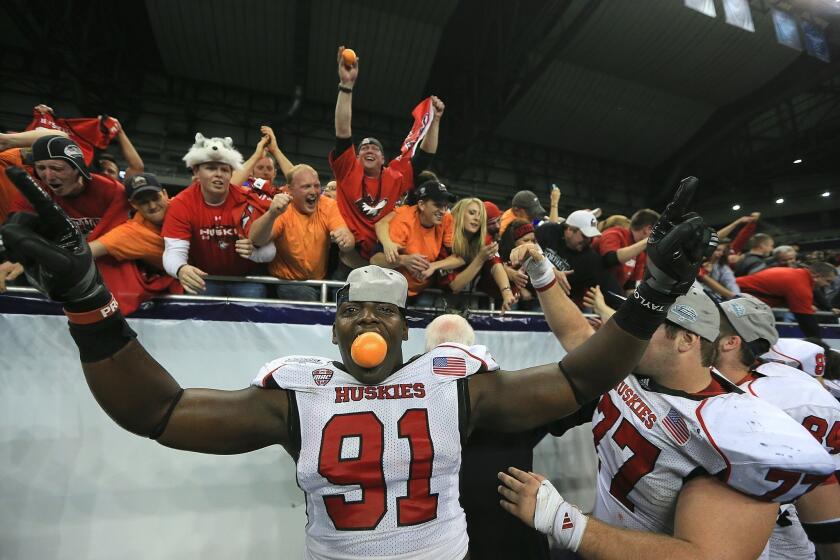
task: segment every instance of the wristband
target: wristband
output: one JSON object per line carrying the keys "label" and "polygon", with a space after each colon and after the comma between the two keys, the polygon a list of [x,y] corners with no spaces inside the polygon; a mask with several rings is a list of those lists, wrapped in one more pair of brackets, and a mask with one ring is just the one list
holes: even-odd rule
{"label": "wristband", "polygon": [[69,331],[79,350],[81,361],[85,363],[100,361],[111,356],[121,349],[129,342],[136,337],[136,333],[129,327],[123,316],[115,299],[109,291],[102,285],[100,290],[90,297],[80,301],[64,303],[64,311],[69,321]]}
{"label": "wristband", "polygon": [[640,283],[633,294],[621,305],[612,318],[620,328],[639,339],[644,340],[649,340],[660,324],[664,321],[669,307],[675,300],[677,296],[662,293],[650,288],[646,283]]}
{"label": "wristband", "polygon": [[349,93],[347,94],[352,93],[353,89],[339,84],[338,87],[338,92]]}
{"label": "wristband", "polygon": [[528,275],[534,288],[539,291],[544,291],[550,288],[556,281],[555,269],[551,263],[545,258],[538,262],[532,257],[530,257],[522,263],[522,268]]}
{"label": "wristband", "polygon": [[73,312],[65,308],[64,312],[70,323],[78,325],[86,325],[96,323],[104,320],[111,316],[116,315],[119,311],[119,306],[115,298],[110,293],[106,293],[109,299],[104,305],[99,305],[94,309],[87,311],[77,312]]}
{"label": "wristband", "polygon": [[537,493],[534,523],[536,529],[546,534],[550,534],[562,548],[575,552],[577,551],[581,543],[588,519],[577,507],[564,500],[548,480],[543,480]]}
{"label": "wristband", "polygon": [[504,290],[512,291],[512,290],[510,286],[506,286],[501,289],[502,292],[506,291]]}

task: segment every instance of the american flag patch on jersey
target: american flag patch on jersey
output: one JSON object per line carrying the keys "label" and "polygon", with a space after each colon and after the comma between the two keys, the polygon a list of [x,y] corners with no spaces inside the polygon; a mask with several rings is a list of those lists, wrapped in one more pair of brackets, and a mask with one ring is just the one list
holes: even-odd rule
{"label": "american flag patch on jersey", "polygon": [[671,407],[668,413],[661,421],[662,425],[672,438],[678,445],[683,446],[687,443],[690,437],[690,433],[686,424],[683,418],[675,408]]}
{"label": "american flag patch on jersey", "polygon": [[432,363],[433,372],[438,375],[461,376],[466,375],[466,363],[464,358],[456,357],[434,357]]}

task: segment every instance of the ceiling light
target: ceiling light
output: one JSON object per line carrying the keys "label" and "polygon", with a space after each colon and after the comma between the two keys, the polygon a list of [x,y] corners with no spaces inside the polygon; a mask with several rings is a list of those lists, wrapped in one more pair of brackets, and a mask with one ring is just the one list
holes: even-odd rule
{"label": "ceiling light", "polygon": [[822,197],[829,197],[831,193],[828,191],[826,191],[821,194]]}
{"label": "ceiling light", "polygon": [[781,204],[784,203],[784,198],[779,198],[775,200],[776,205],[777,204]]}
{"label": "ceiling light", "polygon": [[732,206],[732,210],[735,211],[742,209],[740,204],[735,204]]}
{"label": "ceiling light", "polygon": [[798,164],[802,163],[803,160],[800,158],[799,158],[793,161],[794,164]]}

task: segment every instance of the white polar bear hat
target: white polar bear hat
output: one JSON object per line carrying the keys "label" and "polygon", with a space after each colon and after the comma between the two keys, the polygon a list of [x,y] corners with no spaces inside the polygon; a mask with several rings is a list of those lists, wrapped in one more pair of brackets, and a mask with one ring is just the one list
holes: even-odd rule
{"label": "white polar bear hat", "polygon": [[188,168],[204,163],[213,162],[218,162],[230,165],[233,170],[241,169],[243,162],[243,156],[233,146],[233,142],[231,137],[219,138],[221,137],[208,138],[204,137],[201,133],[197,133],[195,137],[195,143],[183,158]]}

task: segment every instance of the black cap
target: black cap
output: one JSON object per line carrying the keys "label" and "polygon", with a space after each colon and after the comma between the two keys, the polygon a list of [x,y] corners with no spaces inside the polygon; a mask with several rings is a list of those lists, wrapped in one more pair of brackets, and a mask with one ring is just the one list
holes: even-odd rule
{"label": "black cap", "polygon": [[41,137],[32,144],[33,161],[37,162],[45,160],[63,160],[74,166],[86,179],[90,179],[90,173],[84,159],[84,155],[80,147],[72,140],[66,137],[55,135]]}
{"label": "black cap", "polygon": [[160,192],[162,191],[162,187],[154,174],[148,173],[142,173],[129,177],[125,182],[125,189],[126,197],[131,200],[141,193],[151,191]]}
{"label": "black cap", "polygon": [[416,187],[415,196],[418,201],[426,199],[431,199],[437,202],[444,202],[453,203],[457,198],[454,194],[448,191],[446,186],[442,183],[437,181],[427,181]]}
{"label": "black cap", "polygon": [[365,137],[359,144],[359,149],[364,146],[368,144],[373,144],[379,147],[380,151],[384,154],[384,149],[382,143],[378,139],[371,137]]}

